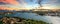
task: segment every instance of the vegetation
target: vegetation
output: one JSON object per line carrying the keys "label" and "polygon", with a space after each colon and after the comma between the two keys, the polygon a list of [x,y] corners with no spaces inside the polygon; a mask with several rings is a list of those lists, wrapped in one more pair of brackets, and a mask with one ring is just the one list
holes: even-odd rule
{"label": "vegetation", "polygon": [[[11,19],[12,18],[13,20],[17,19],[18,20],[19,19],[19,21],[15,22],[15,24],[50,24],[43,21],[36,21],[36,20],[31,20],[31,19],[18,18],[18,17],[8,17],[6,16],[9,19],[10,18]],[[2,24],[4,22],[0,21],[0,24]],[[4,17],[3,17],[4,18]],[[13,18],[14,18],[14,19]],[[6,22],[6,21],[5,22]],[[6,24],[7,24],[7,23]]]}
{"label": "vegetation", "polygon": [[33,13],[36,13],[43,16],[43,15],[48,14],[45,10],[44,12],[42,11],[37,11]]}
{"label": "vegetation", "polygon": [[2,20],[1,22],[0,20],[0,24],[3,24]]}
{"label": "vegetation", "polygon": [[[50,24],[43,21],[39,21],[28,19],[21,18],[15,17],[6,16],[6,14],[5,17],[4,14],[1,15],[4,16],[4,17],[2,18],[7,17],[9,19],[10,18],[14,18],[18,20],[18,19],[20,20],[14,23],[16,24]],[[2,22],[4,21],[0,21],[0,24],[4,23]],[[38,12],[37,11],[37,13],[38,13]],[[41,13],[41,12],[40,11],[40,13]]]}

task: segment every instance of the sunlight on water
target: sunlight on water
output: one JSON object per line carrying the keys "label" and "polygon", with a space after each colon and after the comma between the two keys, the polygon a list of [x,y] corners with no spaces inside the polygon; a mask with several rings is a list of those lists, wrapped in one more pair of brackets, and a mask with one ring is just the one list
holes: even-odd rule
{"label": "sunlight on water", "polygon": [[54,17],[50,16],[49,18],[52,22],[54,24],[60,24],[60,17]]}
{"label": "sunlight on water", "polygon": [[31,19],[39,21],[41,20],[48,23],[56,24],[60,24],[60,18],[59,17],[47,16],[41,16],[35,13],[16,13],[8,16],[13,17],[18,17],[27,19]]}

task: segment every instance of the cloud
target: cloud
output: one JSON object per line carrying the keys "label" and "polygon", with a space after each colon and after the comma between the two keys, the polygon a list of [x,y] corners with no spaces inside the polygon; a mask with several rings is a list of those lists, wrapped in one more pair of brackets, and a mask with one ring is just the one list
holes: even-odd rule
{"label": "cloud", "polygon": [[54,4],[58,2],[58,0],[46,0],[47,2],[45,3],[50,4]]}
{"label": "cloud", "polygon": [[11,4],[16,5],[20,4],[15,0],[0,0],[0,2]]}
{"label": "cloud", "polygon": [[24,1],[26,0],[16,0],[21,4],[25,4],[28,3]]}

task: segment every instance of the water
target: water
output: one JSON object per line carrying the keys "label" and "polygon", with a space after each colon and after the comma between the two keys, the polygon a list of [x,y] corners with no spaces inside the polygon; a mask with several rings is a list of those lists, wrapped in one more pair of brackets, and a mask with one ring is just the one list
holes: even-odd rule
{"label": "water", "polygon": [[2,17],[2,15],[0,15],[0,20]]}
{"label": "water", "polygon": [[48,23],[52,23],[51,22],[49,18],[49,16],[41,16],[35,13],[16,13],[14,14],[9,14],[10,17],[18,17],[22,18],[29,19],[40,21],[41,20]]}
{"label": "water", "polygon": [[50,16],[49,18],[52,22],[54,24],[60,24],[60,17],[54,17]]}
{"label": "water", "polygon": [[18,17],[27,19],[31,19],[39,21],[41,20],[48,23],[59,24],[60,24],[60,17],[56,17],[55,15],[55,17],[51,16],[41,16],[35,13],[17,13],[13,14],[9,14],[10,17]]}

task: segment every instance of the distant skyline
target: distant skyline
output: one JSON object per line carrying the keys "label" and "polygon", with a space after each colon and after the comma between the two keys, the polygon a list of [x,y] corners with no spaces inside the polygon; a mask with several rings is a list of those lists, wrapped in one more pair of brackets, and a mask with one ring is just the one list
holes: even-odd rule
{"label": "distant skyline", "polygon": [[[23,9],[34,9],[39,7],[38,0],[4,0],[6,1],[0,0],[0,7],[1,5],[0,9],[2,6],[3,5],[7,4],[6,5],[5,7],[7,7],[7,6],[11,8],[8,8],[14,10],[12,9],[16,10],[15,9],[17,10],[22,8]],[[47,9],[60,8],[60,4],[59,6],[60,2],[60,0],[42,0],[42,2],[41,3],[43,7],[41,8]],[[3,8],[5,9],[7,8]]]}

